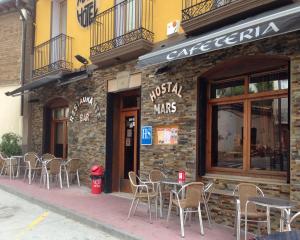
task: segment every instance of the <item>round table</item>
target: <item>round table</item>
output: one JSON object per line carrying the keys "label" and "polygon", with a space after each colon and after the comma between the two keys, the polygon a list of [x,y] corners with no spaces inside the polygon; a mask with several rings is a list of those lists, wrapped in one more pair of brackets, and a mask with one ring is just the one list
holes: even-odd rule
{"label": "round table", "polygon": [[[275,208],[281,210],[280,227],[280,231],[281,233],[284,229],[284,224],[286,225],[288,230],[290,231],[291,230],[290,225],[290,217],[291,209],[297,206],[298,204],[297,202],[288,200],[282,199],[273,198],[260,196],[261,197],[250,197],[246,203],[245,214],[245,232],[247,232],[247,207],[249,203],[252,203],[257,205],[262,206],[267,208],[267,212],[268,224],[270,224],[270,208]],[[268,226],[268,234],[270,234],[270,226]]]}

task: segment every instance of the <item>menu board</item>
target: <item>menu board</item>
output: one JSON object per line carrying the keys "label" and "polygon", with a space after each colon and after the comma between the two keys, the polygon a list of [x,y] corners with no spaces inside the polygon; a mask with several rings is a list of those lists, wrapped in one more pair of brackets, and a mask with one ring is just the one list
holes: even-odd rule
{"label": "menu board", "polygon": [[176,126],[168,126],[164,127],[157,127],[155,128],[156,136],[156,144],[161,145],[171,145],[178,144],[178,127]]}

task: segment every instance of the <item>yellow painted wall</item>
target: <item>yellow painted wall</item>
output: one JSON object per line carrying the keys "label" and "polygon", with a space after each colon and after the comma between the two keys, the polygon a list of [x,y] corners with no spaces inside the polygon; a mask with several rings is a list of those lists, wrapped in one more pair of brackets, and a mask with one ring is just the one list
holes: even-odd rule
{"label": "yellow painted wall", "polygon": [[[177,20],[181,20],[181,8],[182,0],[153,0],[153,21],[154,41],[158,42],[166,39],[167,23]],[[67,20],[67,35],[73,38],[73,57],[77,54],[81,55],[88,59],[90,52],[90,27],[84,28],[78,23],[76,11],[76,6],[77,0],[67,0],[67,9],[68,13]],[[49,40],[51,35],[51,0],[38,0],[37,2],[35,46],[38,45]],[[113,7],[115,0],[97,0],[98,12],[102,12],[107,9]],[[77,68],[81,65],[76,59],[73,59],[74,67]],[[181,28],[179,32],[183,32]]]}

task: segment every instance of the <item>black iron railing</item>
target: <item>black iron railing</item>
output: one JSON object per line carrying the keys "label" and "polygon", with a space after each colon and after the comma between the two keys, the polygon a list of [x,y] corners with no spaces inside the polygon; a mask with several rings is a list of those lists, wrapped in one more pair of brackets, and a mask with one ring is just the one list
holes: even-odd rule
{"label": "black iron railing", "polygon": [[105,11],[96,16],[91,27],[91,57],[100,54],[136,41],[142,39],[153,42],[154,35],[153,32],[153,0],[126,0]]}
{"label": "black iron railing", "polygon": [[34,61],[33,74],[33,78],[41,76],[57,70],[66,70],[71,71],[73,66],[72,61],[72,38],[64,34],[61,34],[39,45],[34,48]]}
{"label": "black iron railing", "polygon": [[182,0],[182,22],[187,21],[204,14],[209,12],[227,5],[237,0]]}

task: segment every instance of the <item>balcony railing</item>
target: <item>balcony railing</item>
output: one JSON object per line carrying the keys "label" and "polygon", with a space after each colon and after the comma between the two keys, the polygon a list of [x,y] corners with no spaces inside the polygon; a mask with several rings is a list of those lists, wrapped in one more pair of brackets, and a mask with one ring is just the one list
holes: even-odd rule
{"label": "balcony railing", "polygon": [[33,78],[41,77],[48,74],[54,72],[61,70],[64,71],[72,71],[73,66],[72,61],[72,38],[63,34],[61,34],[39,45],[34,48],[34,57]]}
{"label": "balcony railing", "polygon": [[126,0],[97,15],[91,27],[91,57],[104,53],[116,48],[121,47],[142,39],[153,43],[154,36],[153,31],[153,0]]}
{"label": "balcony railing", "polygon": [[182,22],[187,21],[204,14],[210,11],[220,8],[229,4],[237,0],[182,0],[182,4],[183,8],[182,13]]}

